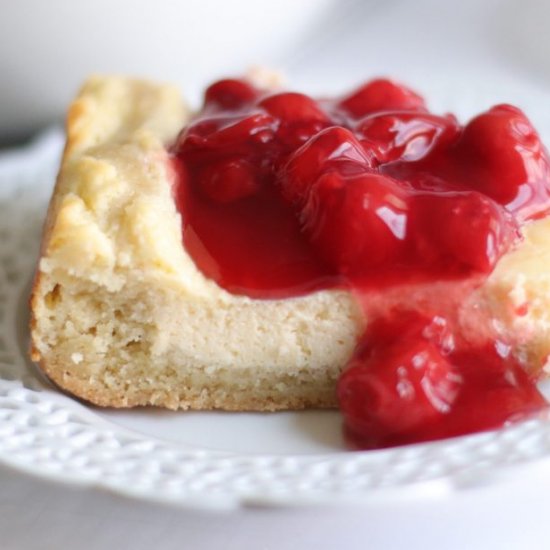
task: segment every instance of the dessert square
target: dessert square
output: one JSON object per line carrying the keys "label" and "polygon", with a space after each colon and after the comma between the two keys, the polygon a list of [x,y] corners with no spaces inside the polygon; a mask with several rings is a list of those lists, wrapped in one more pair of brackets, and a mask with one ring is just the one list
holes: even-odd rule
{"label": "dessert square", "polygon": [[[491,428],[546,406],[535,385],[550,352],[548,280],[546,269],[550,254],[550,193],[548,156],[533,126],[518,108],[500,104],[462,126],[452,115],[432,115],[420,95],[390,80],[375,79],[342,98],[314,100],[303,94],[263,89],[245,80],[223,80],[208,87],[202,109],[192,116],[176,88],[123,77],[94,77],[87,82],[68,111],[66,147],[45,224],[42,248],[31,299],[32,357],[59,387],[96,405],[118,407],[153,405],[172,409],[277,410],[341,406],[350,432],[362,447],[401,444]],[[489,402],[490,414],[477,414]]]}

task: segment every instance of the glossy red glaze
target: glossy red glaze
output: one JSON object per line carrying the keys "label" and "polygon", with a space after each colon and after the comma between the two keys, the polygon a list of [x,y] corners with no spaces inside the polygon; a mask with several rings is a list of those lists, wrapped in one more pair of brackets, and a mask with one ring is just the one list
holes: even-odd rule
{"label": "glossy red glaze", "polygon": [[[266,93],[241,80],[223,80],[207,89],[203,109],[179,136],[172,150],[179,174],[176,196],[183,219],[184,245],[204,274],[231,292],[266,299],[296,296],[323,288],[346,287],[356,292],[381,292],[398,284],[463,279],[490,273],[499,259],[519,237],[518,228],[525,221],[545,214],[550,206],[550,165],[546,151],[526,116],[517,108],[500,104],[461,126],[452,115],[439,116],[429,113],[422,98],[408,88],[382,78],[366,84],[342,99],[316,101],[301,93]],[[340,383],[340,397],[348,428],[367,446],[387,445],[434,438],[492,427],[521,412],[540,407],[540,395],[515,362],[496,353],[494,341],[475,349],[458,348],[449,353],[435,341],[423,339],[417,329],[406,327],[407,338],[380,348],[380,333],[370,331]],[[489,392],[497,410],[483,415],[466,413],[479,395]],[[396,397],[396,386],[402,386],[399,364],[415,397],[408,401]],[[422,368],[411,367],[420,355],[425,358]],[[388,334],[399,329],[387,318]],[[517,385],[502,382],[513,378]],[[445,405],[436,407],[432,398]]]}
{"label": "glossy red glaze", "polygon": [[543,410],[547,404],[534,382],[510,355],[508,347],[499,342],[489,342],[482,346],[466,346],[454,340],[452,332],[445,319],[438,316],[426,317],[415,313],[395,311],[378,321],[369,329],[350,364],[340,379],[338,388],[339,400],[346,422],[346,433],[353,444],[361,448],[379,448],[450,437],[498,427],[509,421]]}

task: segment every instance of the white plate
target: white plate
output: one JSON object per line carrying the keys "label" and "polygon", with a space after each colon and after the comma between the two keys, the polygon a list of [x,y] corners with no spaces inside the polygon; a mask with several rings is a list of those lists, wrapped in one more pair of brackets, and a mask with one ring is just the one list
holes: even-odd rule
{"label": "white plate", "polygon": [[[425,492],[427,487],[445,491],[515,471],[506,466],[525,465],[550,456],[550,420],[536,419],[494,432],[384,451],[350,452],[343,447],[338,412],[310,412],[266,414],[169,412],[147,409],[128,411],[99,410],[76,401],[53,388],[27,359],[28,336],[27,313],[28,290],[38,248],[40,229],[62,145],[61,133],[54,132],[42,137],[32,147],[0,156],[0,461],[39,476],[73,484],[93,485],[149,500],[169,502],[192,507],[231,507],[241,505],[294,505],[304,503],[321,504],[362,500],[413,487]],[[471,108],[457,103],[448,106],[467,112]]]}

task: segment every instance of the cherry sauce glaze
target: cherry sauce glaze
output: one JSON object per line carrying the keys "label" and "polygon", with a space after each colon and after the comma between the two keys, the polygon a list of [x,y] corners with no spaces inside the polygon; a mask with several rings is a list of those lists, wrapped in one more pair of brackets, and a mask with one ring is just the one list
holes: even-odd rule
{"label": "cherry sauce glaze", "polygon": [[[550,161],[530,121],[518,108],[499,104],[461,127],[454,116],[430,114],[421,96],[391,80],[372,80],[345,97],[334,100],[315,100],[301,93],[261,91],[244,80],[222,80],[208,87],[201,112],[181,132],[172,149],[178,175],[175,198],[182,214],[184,245],[204,274],[232,293],[263,299],[294,297],[322,289],[346,288],[356,293],[369,319],[369,304],[398,288],[449,282],[474,291],[492,271],[499,258],[518,241],[520,225],[548,213],[550,205]],[[338,385],[338,396],[349,441],[359,448],[386,447],[453,436],[493,428],[541,410],[547,404],[534,383],[510,353],[510,344],[493,337],[469,340],[460,335],[453,312],[467,296],[459,291],[446,308],[395,301],[370,323]]]}

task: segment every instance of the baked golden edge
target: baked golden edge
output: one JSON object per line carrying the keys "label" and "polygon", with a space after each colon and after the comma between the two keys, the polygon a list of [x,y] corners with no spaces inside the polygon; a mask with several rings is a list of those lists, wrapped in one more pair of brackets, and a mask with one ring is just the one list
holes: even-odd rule
{"label": "baked golden edge", "polygon": [[[35,316],[43,275],[38,266],[40,259],[44,256],[50,241],[54,225],[58,215],[59,195],[63,168],[72,152],[84,141],[83,129],[79,131],[80,123],[88,118],[90,108],[85,93],[85,84],[78,93],[76,98],[69,107],[65,122],[65,131],[66,139],[60,163],[60,169],[54,186],[43,226],[41,242],[29,300],[30,312],[30,331],[33,336],[37,323]],[[59,371],[66,368],[62,365],[56,365],[49,362],[40,354],[33,337],[30,338],[30,357],[48,377],[52,381],[60,388],[74,395],[99,406],[110,407],[123,407],[123,396],[106,396],[99,392],[91,391],[77,383],[73,385],[69,379],[59,376]]]}

